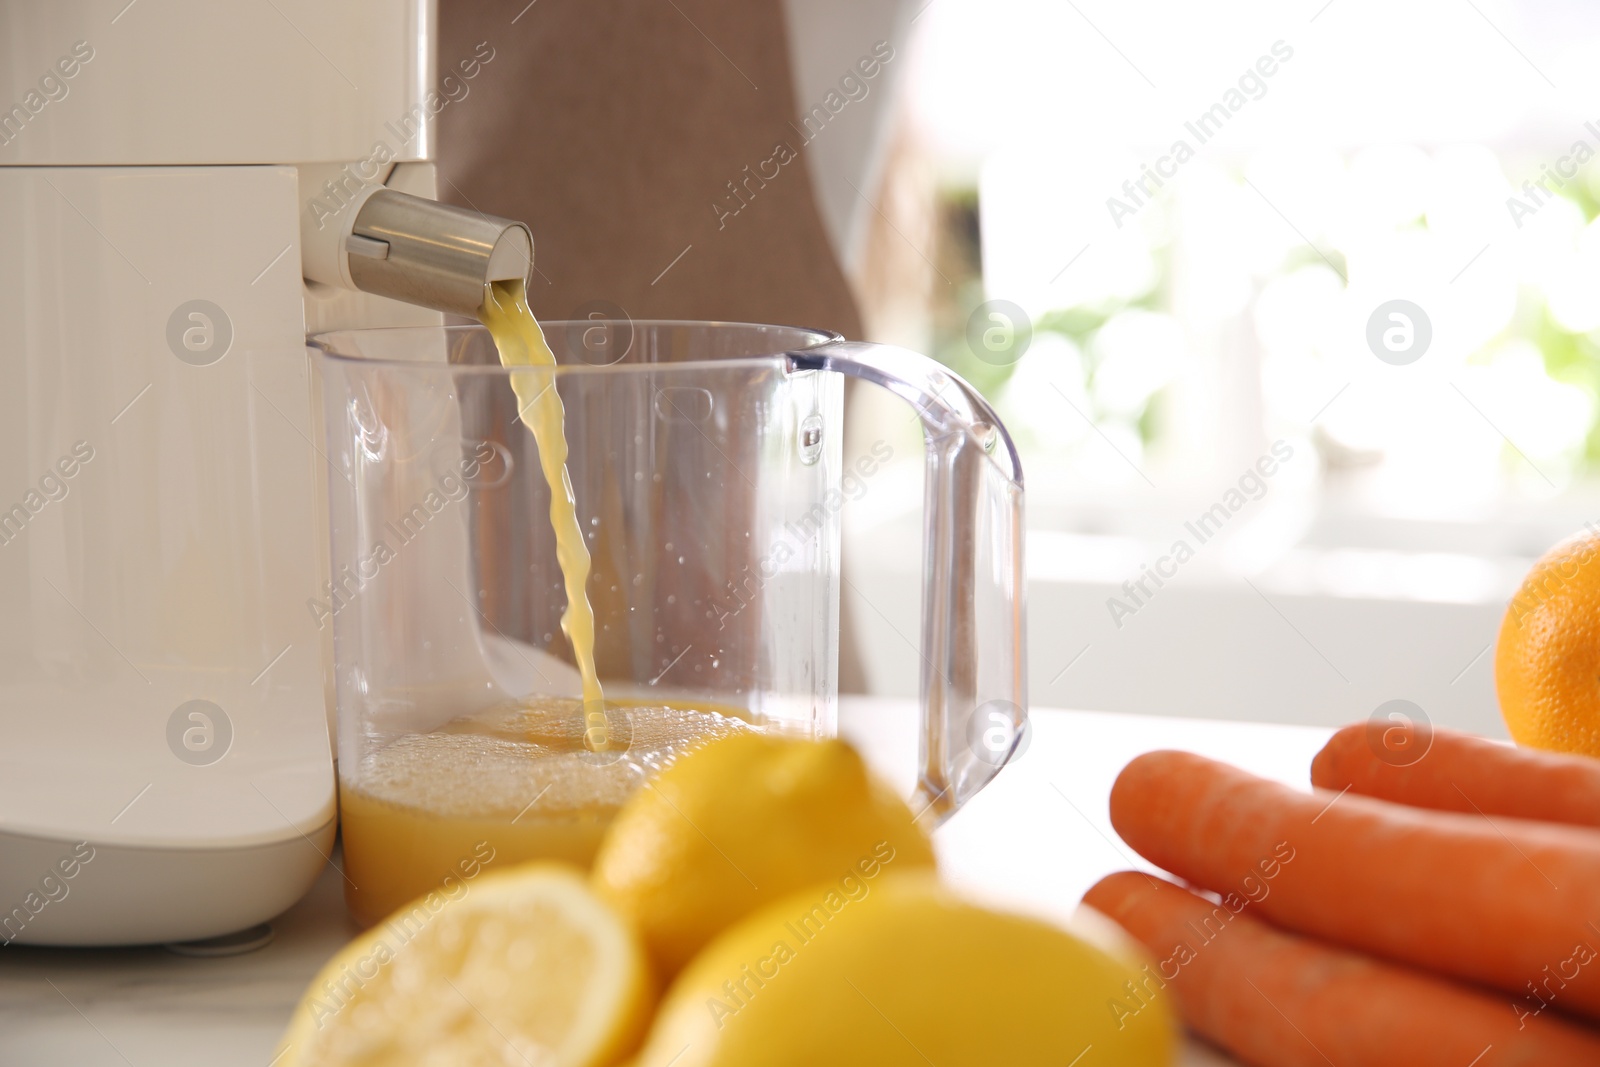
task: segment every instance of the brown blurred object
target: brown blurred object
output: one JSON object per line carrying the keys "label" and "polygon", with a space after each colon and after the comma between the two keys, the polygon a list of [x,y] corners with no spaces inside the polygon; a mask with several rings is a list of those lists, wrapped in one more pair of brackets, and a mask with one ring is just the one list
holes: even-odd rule
{"label": "brown blurred object", "polygon": [[[780,0],[651,0],[548,0],[483,3],[443,0],[439,17],[439,60],[441,73],[486,41],[494,50],[466,98],[446,108],[439,117],[440,199],[527,222],[535,235],[537,271],[529,298],[539,317],[566,318],[592,301],[611,301],[636,318],[722,319],[824,327],[856,338],[862,334],[854,300],[822,226],[799,136],[790,124],[797,114]],[[770,180],[757,173],[781,142],[796,153]],[[722,219],[714,205],[737,206],[728,183],[742,189],[747,205]]]}
{"label": "brown blurred object", "polygon": [[[469,96],[446,107],[438,117],[440,199],[528,223],[537,249],[529,302],[539,318],[587,318],[596,303],[615,304],[632,318],[714,319],[822,327],[853,338],[863,336],[856,303],[824,229],[803,151],[781,0],[664,0],[630,4],[614,0],[517,0],[493,4],[446,0],[440,4],[438,57],[441,77],[486,43],[494,52],[473,80]],[[848,623],[849,606],[841,603],[840,684],[845,692],[862,689],[864,676]],[[491,598],[485,609],[505,631],[533,640],[544,628]],[[599,647],[603,670],[620,671],[628,649]],[[596,589],[607,589],[605,545],[596,545]],[[551,651],[570,654],[559,637]]]}
{"label": "brown blurred object", "polygon": [[869,190],[876,208],[869,219],[859,263],[851,278],[859,302],[866,339],[915,347],[925,344],[935,293],[951,284],[936,264],[941,255],[937,187],[933,165],[912,124],[901,114],[892,125],[878,189]]}
{"label": "brown blurred object", "polygon": [[[866,339],[925,351],[935,290],[946,285],[936,266],[939,242],[936,184],[931,161],[903,109],[891,119],[887,148],[876,188],[863,188],[873,203],[860,255],[850,279],[859,304]],[[847,432],[845,466],[850,467],[884,431],[884,401],[874,403],[876,387],[854,380],[846,383]],[[841,693],[868,693],[871,685],[855,635],[859,632],[852,622],[860,592],[851,583],[842,597],[839,687]],[[845,578],[853,573],[847,557]],[[845,519],[848,537],[850,513],[847,509]],[[888,405],[904,403],[890,398]]]}

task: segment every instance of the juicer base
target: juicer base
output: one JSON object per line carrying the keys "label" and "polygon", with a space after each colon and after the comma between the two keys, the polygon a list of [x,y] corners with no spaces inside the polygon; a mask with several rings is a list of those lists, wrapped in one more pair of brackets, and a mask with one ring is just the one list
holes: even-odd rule
{"label": "juicer base", "polygon": [[55,839],[0,832],[0,946],[12,943],[47,946],[117,946],[192,941],[228,934],[265,922],[289,908],[310,888],[332,851],[337,823],[334,819],[307,836],[299,833],[256,845],[228,848],[156,848]]}

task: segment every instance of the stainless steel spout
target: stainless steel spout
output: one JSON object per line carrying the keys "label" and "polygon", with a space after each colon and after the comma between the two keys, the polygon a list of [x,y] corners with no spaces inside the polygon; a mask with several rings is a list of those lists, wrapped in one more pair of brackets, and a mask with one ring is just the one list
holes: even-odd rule
{"label": "stainless steel spout", "polygon": [[454,314],[476,318],[486,282],[529,279],[533,261],[532,232],[522,223],[465,210],[385,188],[374,193],[364,201],[344,245],[350,279],[362,291]]}

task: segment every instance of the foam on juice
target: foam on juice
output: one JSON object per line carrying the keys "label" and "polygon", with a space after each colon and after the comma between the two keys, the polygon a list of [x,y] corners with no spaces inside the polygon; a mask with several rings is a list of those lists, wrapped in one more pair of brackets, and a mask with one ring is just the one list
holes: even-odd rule
{"label": "foam on juice", "polygon": [[407,734],[368,754],[353,775],[345,773],[341,799],[348,904],[361,923],[373,924],[408,900],[436,887],[485,841],[494,849],[495,866],[532,859],[562,860],[587,868],[613,815],[643,781],[692,748],[730,733],[753,728],[733,709],[661,704],[611,708],[608,713],[611,748],[598,753],[587,748],[581,702],[571,698],[538,697],[494,706],[426,733]]}

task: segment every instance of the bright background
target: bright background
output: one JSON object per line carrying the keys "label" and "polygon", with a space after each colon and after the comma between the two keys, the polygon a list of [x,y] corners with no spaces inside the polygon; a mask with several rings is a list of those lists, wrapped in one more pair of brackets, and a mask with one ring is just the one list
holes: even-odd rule
{"label": "bright background", "polygon": [[[871,332],[939,355],[993,398],[1022,447],[1029,491],[1030,690],[1035,704],[1329,724],[1365,717],[1390,699],[1411,700],[1436,722],[1502,733],[1493,693],[1492,643],[1507,601],[1534,556],[1600,514],[1600,180],[1600,8],[1572,2],[1512,3],[1487,0],[1125,5],[1102,0],[931,0],[913,22],[894,143],[876,200],[884,226],[869,239],[862,285]],[[916,563],[889,549],[916,535],[921,471],[908,462],[849,512],[847,570],[865,603],[853,607],[869,691],[908,694],[916,688]],[[1184,524],[1217,502],[1277,441],[1293,455],[1176,575],[1117,625],[1106,602],[1184,537]],[[1021,359],[978,360],[967,339],[968,319],[985,299],[1020,306],[1033,335]],[[1414,363],[1385,363],[1368,344],[1368,319],[1391,299],[1420,307],[1432,340]],[[1279,42],[1293,52],[1205,145],[1186,129]],[[1119,227],[1106,205],[1182,137],[1197,152]],[[916,456],[917,440],[882,408],[853,416],[853,439],[895,434],[897,455]],[[1546,174],[1551,193],[1521,189]]]}

